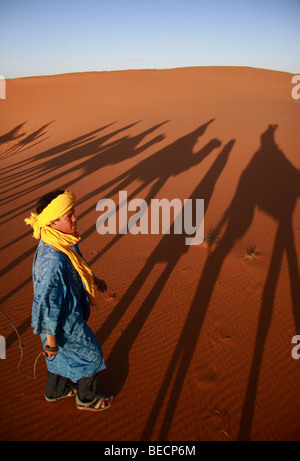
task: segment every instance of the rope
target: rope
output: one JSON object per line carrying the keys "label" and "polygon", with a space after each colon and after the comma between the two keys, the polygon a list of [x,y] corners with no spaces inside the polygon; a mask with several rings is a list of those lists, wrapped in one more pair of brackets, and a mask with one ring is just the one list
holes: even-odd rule
{"label": "rope", "polygon": [[7,319],[14,329],[17,335],[19,342],[19,346],[21,350],[21,355],[20,360],[18,366],[18,368],[21,374],[28,378],[32,379],[36,379],[36,370],[37,362],[40,356],[45,354],[44,350],[40,352],[36,358],[34,365],[33,376],[27,374],[22,371],[21,366],[21,365],[23,358],[24,350],[23,352],[24,347],[23,342],[22,344],[21,338],[17,329],[13,323],[4,312],[0,309],[0,311],[5,318]]}

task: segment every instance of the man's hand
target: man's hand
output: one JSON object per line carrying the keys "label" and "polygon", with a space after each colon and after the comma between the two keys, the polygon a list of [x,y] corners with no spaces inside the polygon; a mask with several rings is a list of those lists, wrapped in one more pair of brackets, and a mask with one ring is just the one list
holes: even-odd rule
{"label": "man's hand", "polygon": [[95,276],[94,277],[94,282],[98,290],[98,291],[102,292],[107,291],[107,286],[105,281]]}
{"label": "man's hand", "polygon": [[53,356],[57,355],[57,351],[52,351],[46,350],[46,348],[47,346],[51,348],[57,348],[56,336],[54,335],[52,335],[46,334],[47,341],[46,342],[45,349],[46,357],[49,358]]}

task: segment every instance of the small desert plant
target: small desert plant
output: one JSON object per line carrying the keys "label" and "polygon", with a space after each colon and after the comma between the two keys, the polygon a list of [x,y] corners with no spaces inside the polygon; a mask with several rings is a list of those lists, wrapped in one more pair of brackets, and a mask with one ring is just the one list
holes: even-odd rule
{"label": "small desert plant", "polygon": [[216,229],[212,226],[211,226],[205,235],[203,242],[207,244],[209,244],[214,243],[218,241],[218,237]]}
{"label": "small desert plant", "polygon": [[246,250],[245,257],[248,259],[253,259],[255,257],[256,243],[248,243],[247,248],[246,246]]}

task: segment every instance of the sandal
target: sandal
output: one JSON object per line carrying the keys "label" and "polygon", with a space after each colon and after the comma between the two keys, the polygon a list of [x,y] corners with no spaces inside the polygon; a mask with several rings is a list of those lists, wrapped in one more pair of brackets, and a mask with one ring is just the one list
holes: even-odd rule
{"label": "sandal", "polygon": [[79,400],[78,396],[76,396],[76,406],[77,408],[82,410],[97,411],[102,411],[107,409],[111,407],[113,400],[113,396],[98,395],[95,399],[91,402],[84,403]]}
{"label": "sandal", "polygon": [[45,398],[47,402],[52,403],[50,402],[55,402],[64,398],[72,397],[76,395],[77,395],[77,389],[75,388],[71,388],[65,392],[62,396],[55,398],[48,398],[45,394]]}

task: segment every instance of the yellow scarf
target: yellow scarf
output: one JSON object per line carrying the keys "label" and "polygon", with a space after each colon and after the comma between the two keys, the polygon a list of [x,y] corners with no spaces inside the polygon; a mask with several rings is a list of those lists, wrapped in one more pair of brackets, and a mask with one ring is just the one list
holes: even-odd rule
{"label": "yellow scarf", "polygon": [[73,208],[76,198],[75,194],[66,190],[64,193],[59,195],[48,204],[43,210],[40,214],[35,213],[31,213],[30,217],[25,219],[26,224],[30,224],[33,229],[33,237],[36,239],[40,239],[41,235],[41,229],[48,225],[53,221],[57,220],[70,210]]}
{"label": "yellow scarf", "polygon": [[32,213],[30,217],[25,219],[26,224],[31,225],[33,229],[33,237],[37,239],[42,238],[43,241],[59,251],[60,251],[67,255],[73,266],[79,274],[84,284],[89,297],[90,302],[93,307],[95,306],[95,294],[93,273],[83,258],[69,246],[74,245],[80,241],[81,237],[77,232],[74,234],[66,234],[50,227],[49,224],[62,216],[73,207],[76,197],[72,192],[65,191],[64,194],[61,194],[51,201],[51,202],[40,214]]}

